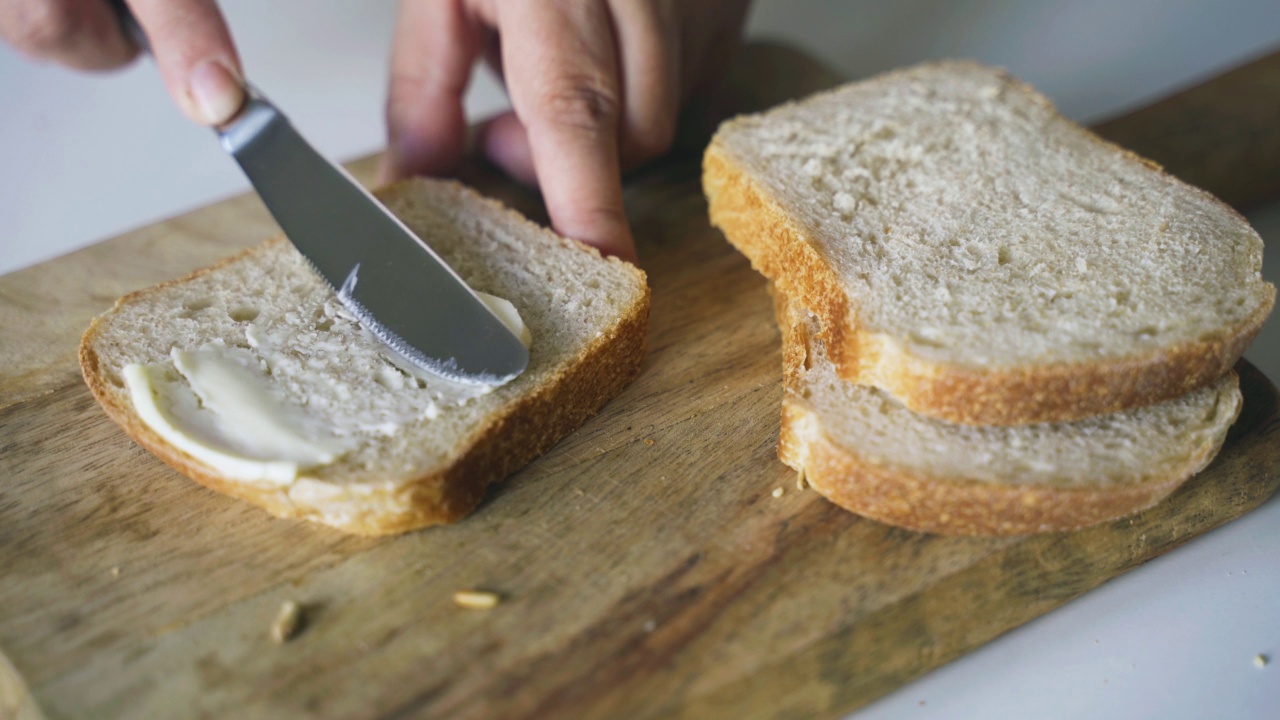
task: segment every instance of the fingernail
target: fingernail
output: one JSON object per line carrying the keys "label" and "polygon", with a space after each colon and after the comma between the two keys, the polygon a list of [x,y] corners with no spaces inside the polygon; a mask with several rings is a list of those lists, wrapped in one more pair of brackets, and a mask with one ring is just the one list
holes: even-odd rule
{"label": "fingernail", "polygon": [[403,175],[398,166],[389,148],[384,154],[379,165],[378,178],[379,185],[386,184],[401,179]]}
{"label": "fingernail", "polygon": [[199,64],[192,72],[189,79],[188,92],[197,121],[207,125],[219,125],[228,121],[238,112],[244,101],[244,90],[236,74],[220,61],[210,59]]}
{"label": "fingernail", "polygon": [[431,157],[427,147],[412,133],[393,129],[390,134],[387,150],[387,165],[393,176],[389,179],[397,179],[423,173],[428,173],[431,169]]}
{"label": "fingernail", "polygon": [[400,179],[408,174],[405,170],[405,150],[398,127],[393,121],[388,128],[388,141],[382,163],[381,179],[384,183]]}

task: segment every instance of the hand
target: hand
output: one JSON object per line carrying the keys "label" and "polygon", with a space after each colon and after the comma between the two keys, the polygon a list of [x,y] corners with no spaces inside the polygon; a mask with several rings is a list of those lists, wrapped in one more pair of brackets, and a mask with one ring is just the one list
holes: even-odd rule
{"label": "hand", "polygon": [[[230,119],[244,102],[244,95],[241,65],[225,23],[214,0],[129,0],[128,4],[149,39],[156,62],[170,95],[186,115],[199,124],[218,125]],[[138,54],[138,48],[124,36],[118,19],[108,0],[3,0],[0,4],[0,35],[20,51],[38,59],[51,60],[77,69],[100,70],[126,65]]]}
{"label": "hand", "polygon": [[621,173],[665,153],[672,144],[680,106],[724,70],[737,43],[749,0],[402,0],[394,43],[387,111],[389,150],[383,170],[384,179],[449,172],[462,156],[466,125],[461,101],[476,60],[483,54],[505,78],[514,111],[492,119],[481,130],[481,144],[486,155],[517,179],[540,185],[553,226],[561,233],[596,246],[605,252],[633,260],[636,254],[622,204]]}

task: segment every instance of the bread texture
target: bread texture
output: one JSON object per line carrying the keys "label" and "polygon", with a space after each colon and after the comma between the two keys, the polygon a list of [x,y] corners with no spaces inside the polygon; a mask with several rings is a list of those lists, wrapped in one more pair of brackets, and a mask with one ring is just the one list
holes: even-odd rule
{"label": "bread texture", "polygon": [[949,535],[1012,535],[1071,530],[1123,517],[1154,505],[1207,465],[1218,452],[1243,403],[1234,371],[1181,397],[1150,406],[1076,421],[1016,426],[979,426],[951,423],[914,413],[882,390],[844,381],[827,355],[818,318],[775,291],[775,304],[784,340],[784,394],[779,456],[786,464],[803,473],[811,487],[835,503],[862,516],[914,530]]}
{"label": "bread texture", "polygon": [[1159,403],[1213,383],[1233,366],[1274,305],[1275,287],[1261,279],[1262,241],[1241,216],[1211,196],[1162,172],[1159,167],[1097,137],[1059,115],[1047,99],[999,70],[967,62],[940,62],[895,72],[722,124],[705,154],[703,180],[713,223],[780,291],[816,315],[829,360],[845,381],[879,388],[916,412],[952,422],[1008,425],[1069,421]]}
{"label": "bread texture", "polygon": [[[639,374],[646,353],[649,291],[643,271],[580,243],[559,237],[457,183],[419,179],[394,185],[376,193],[389,209],[432,246],[474,289],[511,300],[532,333],[529,366],[522,376],[483,395],[406,370],[339,305],[333,292],[282,236],[211,267],[121,298],[110,311],[94,320],[81,341],[80,360],[85,381],[105,410],[138,443],[179,472],[219,492],[251,502],[280,517],[303,518],[364,536],[397,533],[460,519],[478,506],[488,486],[527,464],[578,427]],[[271,342],[277,350],[262,365],[284,398],[351,432],[352,447],[335,462],[306,470],[286,484],[232,478],[170,444],[139,417],[122,376],[125,366],[139,363],[175,377],[170,350],[196,348],[209,342],[252,354]]]}

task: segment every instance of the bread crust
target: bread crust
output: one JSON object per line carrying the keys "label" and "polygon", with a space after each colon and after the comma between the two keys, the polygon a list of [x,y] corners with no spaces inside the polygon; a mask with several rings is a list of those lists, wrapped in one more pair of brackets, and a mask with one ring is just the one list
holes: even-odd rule
{"label": "bread crust", "polygon": [[911,475],[893,468],[868,463],[853,450],[837,446],[822,432],[809,436],[798,428],[821,426],[802,402],[791,396],[784,398],[779,454],[784,463],[803,472],[809,485],[832,502],[863,517],[912,530],[943,535],[1004,536],[1075,530],[1130,515],[1157,504],[1199,471],[1215,456],[1226,436],[1225,429],[1214,444],[1200,446],[1179,473],[1106,490],[1082,490],[1016,485],[1003,485]]}
{"label": "bread crust", "polygon": [[[638,376],[646,358],[650,293],[643,271],[629,265],[644,288],[640,298],[610,331],[592,340],[564,369],[527,395],[506,406],[457,448],[455,456],[440,471],[384,484],[331,484],[339,494],[322,498],[305,498],[289,492],[290,487],[262,485],[225,478],[203,463],[166,442],[137,415],[126,392],[106,379],[94,346],[108,319],[121,307],[143,299],[164,288],[183,283],[263,252],[274,244],[288,241],[279,236],[183,277],[125,295],[109,311],[94,319],[84,334],[79,348],[80,367],[87,386],[108,415],[135,441],[178,472],[215,491],[252,503],[281,518],[300,518],[329,525],[348,533],[372,536],[401,533],[437,524],[454,522],[466,516],[480,503],[488,486],[528,464],[581,425]],[[386,202],[412,189],[416,180],[394,184],[375,193]],[[486,199],[492,210],[513,215],[532,227],[536,226],[496,201]],[[473,193],[456,182],[441,183],[451,192]],[[598,250],[572,241],[590,253]]]}
{"label": "bread crust", "polygon": [[832,502],[859,515],[885,523],[918,531],[946,535],[1004,536],[1073,530],[1124,517],[1155,505],[1206,466],[1219,451],[1242,406],[1236,402],[1229,422],[1222,423],[1217,434],[1192,450],[1184,463],[1166,475],[1152,475],[1123,486],[1091,489],[991,483],[965,479],[933,477],[869,461],[854,448],[838,445],[823,431],[821,419],[798,394],[810,354],[808,332],[788,319],[787,297],[771,287],[783,341],[784,393],[778,455],[785,464],[803,473],[809,485]]}
{"label": "bread crust", "polygon": [[1236,402],[1229,421],[1220,425],[1220,431],[1197,447],[1177,469],[1119,487],[1088,489],[999,484],[967,479],[926,477],[866,460],[855,447],[844,447],[833,441],[822,428],[822,421],[799,394],[810,357],[810,333],[792,321],[787,297],[771,284],[769,288],[782,337],[782,427],[778,441],[778,459],[801,473],[818,494],[856,514],[891,525],[946,536],[1012,536],[1073,530],[1134,514],[1158,503],[1205,467],[1218,453],[1243,404]]}
{"label": "bread crust", "polygon": [[[753,267],[821,320],[821,336],[841,377],[856,384],[872,385],[889,393],[913,411],[950,422],[980,425],[1010,425],[1068,421],[1145,406],[1177,397],[1212,382],[1230,370],[1263,325],[1274,304],[1275,288],[1270,286],[1270,297],[1241,324],[1223,329],[1217,337],[1159,348],[1127,357],[1088,362],[981,368],[917,357],[894,338],[875,332],[860,322],[860,311],[847,296],[833,268],[820,257],[807,230],[787,214],[778,201],[720,141],[723,126],[703,156],[703,184],[712,224],[751,261]],[[1162,172],[1158,166],[1081,130],[1094,141]],[[1210,194],[1195,190],[1220,205]]]}

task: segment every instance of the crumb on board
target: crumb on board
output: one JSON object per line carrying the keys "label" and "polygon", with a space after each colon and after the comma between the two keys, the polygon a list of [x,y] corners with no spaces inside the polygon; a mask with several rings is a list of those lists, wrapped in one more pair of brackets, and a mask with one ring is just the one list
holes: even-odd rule
{"label": "crumb on board", "polygon": [[646,438],[643,443],[647,446],[653,446],[655,443],[654,439],[650,438]]}
{"label": "crumb on board", "polygon": [[1259,668],[1265,668],[1269,663],[1270,659],[1268,655],[1260,653],[1254,656],[1253,661],[1254,665]]}
{"label": "crumb on board", "polygon": [[286,600],[282,604],[270,629],[270,637],[276,644],[283,644],[298,634],[302,625],[302,610],[300,605],[292,600]]}
{"label": "crumb on board", "polygon": [[461,590],[454,593],[454,602],[460,607],[471,609],[490,609],[496,606],[500,603],[501,599],[496,593],[484,591],[472,590]]}
{"label": "crumb on board", "polygon": [[120,576],[121,570],[119,566],[114,566],[110,569],[110,573],[113,578],[117,578]]}
{"label": "crumb on board", "polygon": [[776,498],[780,498],[784,495],[785,491],[782,487],[776,487],[772,492],[772,497]]}
{"label": "crumb on board", "polygon": [[655,631],[657,624],[654,619],[648,619],[644,624],[643,628],[645,633],[651,633]]}

